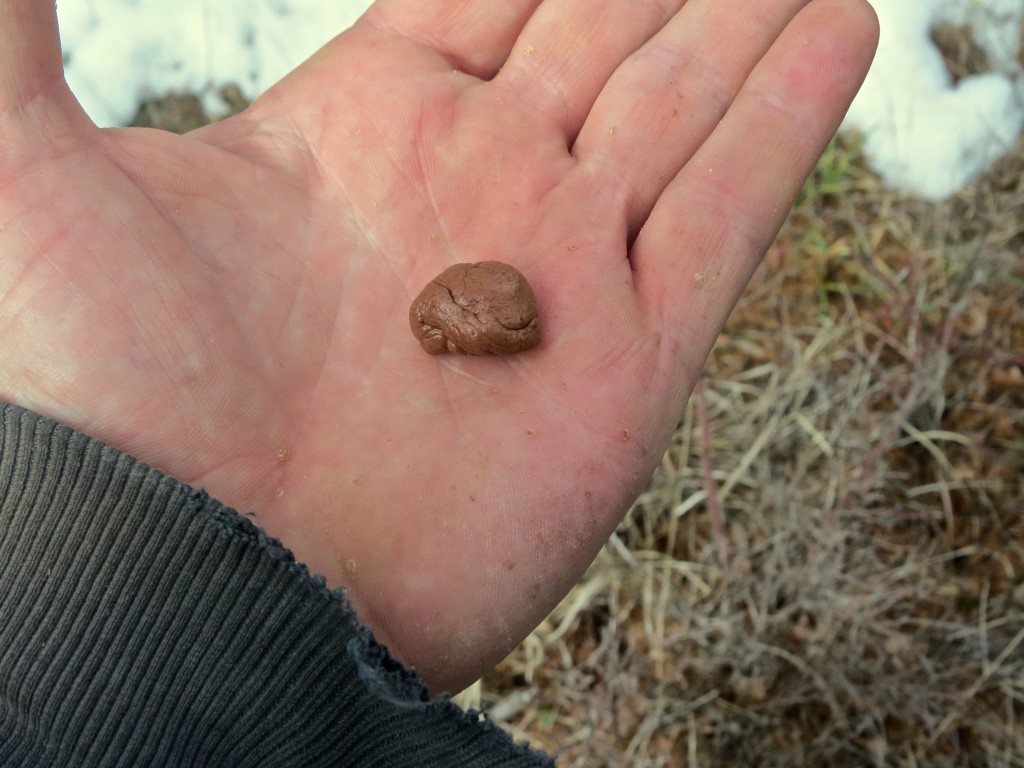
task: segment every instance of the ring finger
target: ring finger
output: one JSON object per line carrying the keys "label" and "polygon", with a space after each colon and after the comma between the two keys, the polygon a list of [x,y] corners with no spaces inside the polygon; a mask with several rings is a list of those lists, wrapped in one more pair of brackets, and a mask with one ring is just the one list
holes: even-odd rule
{"label": "ring finger", "polygon": [[631,242],[663,190],[711,133],[758,62],[808,0],[783,0],[769,4],[740,0],[691,0],[661,31],[617,69],[597,99],[572,150],[582,163],[587,177],[608,178],[608,186],[621,190],[619,202]]}

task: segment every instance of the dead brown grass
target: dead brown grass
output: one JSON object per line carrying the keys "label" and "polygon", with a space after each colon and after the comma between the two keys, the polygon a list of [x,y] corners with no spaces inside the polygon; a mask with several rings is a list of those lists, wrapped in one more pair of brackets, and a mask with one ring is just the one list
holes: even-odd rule
{"label": "dead brown grass", "polygon": [[[718,342],[658,472],[584,580],[533,635],[484,681],[484,704],[513,731],[560,755],[560,766],[1024,766],[1024,171],[1024,146],[977,185],[946,204],[930,205],[889,192],[850,160],[851,148],[835,147],[827,155]],[[723,521],[718,536],[708,510],[710,494]],[[701,461],[711,464],[709,486]]]}

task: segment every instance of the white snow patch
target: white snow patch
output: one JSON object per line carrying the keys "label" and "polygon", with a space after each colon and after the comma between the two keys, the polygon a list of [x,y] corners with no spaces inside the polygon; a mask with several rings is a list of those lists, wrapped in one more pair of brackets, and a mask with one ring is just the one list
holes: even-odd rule
{"label": "white snow patch", "polygon": [[215,115],[224,110],[216,91],[227,83],[237,84],[249,99],[256,97],[352,23],[369,7],[371,0],[59,0],[58,9],[67,82],[93,121],[102,126],[124,125],[133,119],[141,100],[174,92],[190,91],[202,95],[207,112]]}
{"label": "white snow patch", "polygon": [[[865,135],[864,155],[889,185],[932,199],[943,199],[974,180],[1014,145],[1024,125],[1024,77],[1018,59],[1024,4],[1021,0],[871,0],[882,25],[879,50],[869,75],[843,126],[858,129]],[[940,21],[971,28],[976,42],[987,50],[995,72],[964,78],[955,86],[929,33]]]}

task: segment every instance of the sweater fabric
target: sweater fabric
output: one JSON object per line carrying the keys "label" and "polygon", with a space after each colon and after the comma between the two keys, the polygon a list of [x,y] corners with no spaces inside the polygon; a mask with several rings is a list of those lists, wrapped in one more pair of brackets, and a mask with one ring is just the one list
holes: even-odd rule
{"label": "sweater fabric", "polygon": [[329,589],[276,540],[230,508],[99,441],[17,406],[0,403],[0,765],[4,768],[216,768],[314,768],[318,766],[364,768],[554,768],[553,760],[518,744],[479,713],[462,711],[443,696],[431,700],[422,681],[378,644],[357,618],[342,591]]}

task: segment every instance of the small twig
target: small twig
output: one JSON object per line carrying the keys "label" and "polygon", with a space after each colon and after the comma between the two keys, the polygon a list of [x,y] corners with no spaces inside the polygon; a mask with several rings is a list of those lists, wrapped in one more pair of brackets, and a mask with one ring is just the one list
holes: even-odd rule
{"label": "small twig", "polygon": [[717,546],[720,562],[727,571],[730,569],[730,563],[728,545],[725,531],[717,500],[717,487],[712,476],[710,427],[705,394],[702,380],[698,380],[694,390],[694,396],[697,406],[697,415],[701,448],[701,467],[707,500],[707,508],[713,536]]}

